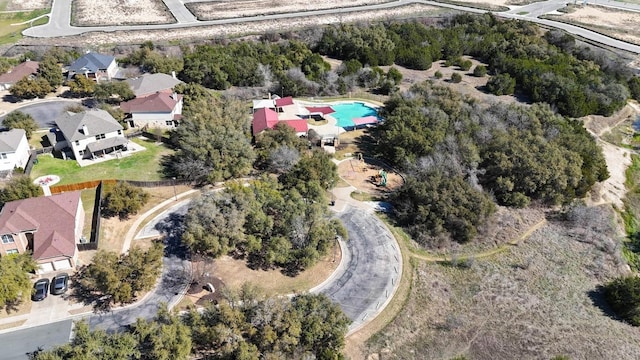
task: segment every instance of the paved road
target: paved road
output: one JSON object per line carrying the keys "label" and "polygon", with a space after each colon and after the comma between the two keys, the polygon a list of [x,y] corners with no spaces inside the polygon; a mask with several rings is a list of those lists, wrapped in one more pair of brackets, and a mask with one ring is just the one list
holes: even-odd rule
{"label": "paved road", "polygon": [[72,320],[65,320],[58,322],[36,327],[20,330],[0,335],[0,344],[3,348],[0,351],[0,359],[5,360],[23,360],[27,359],[27,353],[35,351],[40,347],[46,351],[56,345],[65,343],[69,341],[72,328]]}
{"label": "paved road", "polygon": [[344,270],[329,283],[318,290],[340,305],[344,312],[353,322],[349,328],[349,333],[353,332],[376,316],[384,307],[393,295],[401,274],[402,269],[400,252],[391,233],[377,217],[370,211],[348,205],[338,216],[348,230],[349,238],[346,244],[346,251],[343,255],[345,264]]}
{"label": "paved road", "polygon": [[[55,120],[59,115],[63,113],[65,107],[75,104],[80,104],[81,102],[77,100],[58,100],[54,101],[46,101],[20,107],[12,111],[20,111],[27,114],[30,114],[38,124],[39,128],[50,128],[55,126]],[[0,119],[0,123],[4,117],[3,115]]]}
{"label": "paved road", "polygon": [[[309,17],[358,11],[366,11],[388,9],[414,3],[418,3],[476,13],[485,13],[485,10],[424,0],[404,0],[364,6],[299,12],[207,21],[197,21],[180,0],[164,0],[178,22],[173,24],[93,27],[76,27],[70,25],[71,0],[54,0],[49,23],[42,25],[28,28],[23,31],[24,36],[39,37],[53,37],[68,36],[97,31],[110,32],[117,31],[171,29],[199,26],[231,24],[267,20],[278,20],[290,18]],[[559,28],[579,36],[613,47],[640,54],[640,46],[627,43],[575,26],[537,18],[537,16],[554,11],[571,1],[549,0],[520,7],[514,7],[509,11],[495,14],[500,16],[531,21],[548,26]],[[640,5],[621,2],[614,2],[607,0],[595,0],[598,5],[613,7],[626,10],[640,11]]]}

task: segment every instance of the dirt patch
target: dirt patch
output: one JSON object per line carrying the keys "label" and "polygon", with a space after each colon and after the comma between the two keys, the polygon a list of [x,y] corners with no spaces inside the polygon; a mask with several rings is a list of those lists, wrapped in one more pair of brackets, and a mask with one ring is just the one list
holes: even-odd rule
{"label": "dirt patch", "polygon": [[269,0],[242,0],[238,1],[225,1],[203,2],[196,2],[187,4],[187,8],[200,20],[210,20],[276,14],[338,8],[351,7],[383,3],[393,1],[391,0],[335,0],[331,1],[323,0],[310,2],[306,0],[291,0],[287,1]]}
{"label": "dirt patch", "polygon": [[30,313],[32,304],[31,300],[25,299],[15,306],[12,306],[7,309],[7,307],[0,307],[0,319],[26,314]]}
{"label": "dirt patch", "polygon": [[566,9],[567,12],[561,15],[548,15],[547,17],[551,19],[570,23],[596,31],[621,40],[636,44],[640,44],[640,27],[636,24],[640,23],[640,12],[627,11],[593,5],[584,6],[580,5],[569,5]]}
{"label": "dirt patch", "polygon": [[163,24],[176,23],[174,18],[162,0],[126,0],[106,1],[84,0],[74,0],[73,7],[72,25],[77,26],[98,26],[121,25],[148,24]]}
{"label": "dirt patch", "polygon": [[[5,10],[7,11],[28,10],[45,9],[51,7],[51,0],[6,0],[6,6]],[[1,6],[4,1],[0,1]]]}
{"label": "dirt patch", "polygon": [[[375,163],[371,160],[366,159],[360,160],[356,158],[341,162],[338,168],[338,172],[341,178],[351,185],[357,188],[359,191],[378,196],[382,196],[400,187],[403,183],[403,179],[399,174],[388,168],[384,168],[381,164]],[[381,170],[385,170],[387,178],[386,186],[381,185],[382,178],[380,174]]]}

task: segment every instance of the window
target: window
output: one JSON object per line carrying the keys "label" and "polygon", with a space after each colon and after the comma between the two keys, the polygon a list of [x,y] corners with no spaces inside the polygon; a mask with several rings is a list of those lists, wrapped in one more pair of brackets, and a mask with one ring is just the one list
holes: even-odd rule
{"label": "window", "polygon": [[84,150],[79,150],[79,152],[78,152],[80,156],[84,155]]}
{"label": "window", "polygon": [[14,243],[14,239],[12,235],[10,234],[6,234],[1,236],[2,242],[3,244]]}
{"label": "window", "polygon": [[173,121],[166,121],[166,125],[169,126],[173,126]]}
{"label": "window", "polygon": [[101,135],[97,135],[95,136],[96,140],[106,139],[105,138],[105,134],[99,134]]}
{"label": "window", "polygon": [[1,153],[0,156],[2,159],[7,159],[7,154],[5,153]]}
{"label": "window", "polygon": [[7,255],[16,254],[18,254],[18,250],[16,249],[8,249],[10,250],[6,250]]}
{"label": "window", "polygon": [[80,143],[78,139],[76,142],[75,140],[75,145],[78,146],[80,145]]}
{"label": "window", "polygon": [[122,135],[122,130],[118,130],[118,135]]}

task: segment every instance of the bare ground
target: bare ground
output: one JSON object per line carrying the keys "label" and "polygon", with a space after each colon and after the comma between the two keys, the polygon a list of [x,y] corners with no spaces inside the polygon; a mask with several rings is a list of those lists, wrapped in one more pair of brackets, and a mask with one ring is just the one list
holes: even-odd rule
{"label": "bare ground", "polygon": [[[385,359],[450,359],[460,354],[472,359],[548,359],[557,355],[567,355],[572,359],[635,359],[640,350],[640,330],[610,317],[596,288],[605,281],[624,272],[617,248],[588,243],[562,224],[552,221],[527,240],[508,252],[492,258],[475,260],[468,268],[455,267],[423,262],[416,264],[411,291],[404,308],[388,326],[370,340],[367,353],[379,355]],[[603,206],[601,215],[606,219],[612,216],[611,209]]]}
{"label": "bare ground", "polygon": [[[637,26],[640,22],[640,12],[627,11],[592,5],[585,6],[581,5],[569,5],[566,9],[567,12],[561,15],[549,15],[548,18],[571,23],[596,31],[621,40],[636,44],[640,44],[640,27]],[[601,0],[602,2],[613,3],[613,1],[607,0]]]}
{"label": "bare ground", "polygon": [[124,0],[108,1],[86,0],[74,0],[73,7],[72,25],[79,26],[98,26],[121,25],[148,24],[165,24],[174,23],[175,19],[171,13],[161,0]]}
{"label": "bare ground", "polygon": [[393,1],[391,0],[332,0],[334,1],[323,0],[310,2],[306,0],[291,0],[287,1],[279,0],[241,0],[239,1],[227,1],[195,2],[189,3],[186,5],[199,20],[209,20],[231,18],[235,18],[262,15],[285,13],[306,11],[360,6],[376,4]]}
{"label": "bare ground", "polygon": [[9,11],[26,10],[33,10],[49,8],[51,7],[51,0],[0,0],[0,5],[6,4],[5,10]]}

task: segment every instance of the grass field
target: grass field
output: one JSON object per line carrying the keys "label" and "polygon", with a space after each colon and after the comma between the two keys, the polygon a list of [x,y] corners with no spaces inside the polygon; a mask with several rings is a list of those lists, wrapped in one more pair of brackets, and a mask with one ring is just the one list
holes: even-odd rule
{"label": "grass field", "polygon": [[47,155],[42,155],[38,157],[38,164],[34,165],[31,175],[32,179],[44,175],[52,174],[60,176],[61,180],[60,184],[68,184],[100,179],[145,180],[161,180],[161,174],[160,160],[165,155],[173,152],[165,147],[154,142],[137,139],[131,140],[147,149],[142,151],[121,159],[112,160],[85,167],[80,167],[76,161],[57,159]]}
{"label": "grass field", "polygon": [[[22,12],[0,14],[0,45],[16,42],[22,38],[21,31],[31,26],[31,24],[12,26],[12,24],[24,22],[49,12],[49,9],[45,9],[41,10],[38,10]],[[48,18],[44,18],[33,21],[32,25],[40,25],[48,23]]]}

